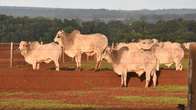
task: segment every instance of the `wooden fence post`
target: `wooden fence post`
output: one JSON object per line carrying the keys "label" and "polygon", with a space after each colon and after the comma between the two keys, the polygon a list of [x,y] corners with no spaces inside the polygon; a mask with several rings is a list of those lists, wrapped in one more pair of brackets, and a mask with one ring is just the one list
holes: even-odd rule
{"label": "wooden fence post", "polygon": [[14,67],[13,66],[13,42],[11,42],[10,49],[10,68]]}
{"label": "wooden fence post", "polygon": [[196,71],[196,46],[195,44],[191,44],[190,46],[189,57],[189,63],[188,78],[188,109],[186,110],[192,110],[196,109],[196,73],[195,75]]}

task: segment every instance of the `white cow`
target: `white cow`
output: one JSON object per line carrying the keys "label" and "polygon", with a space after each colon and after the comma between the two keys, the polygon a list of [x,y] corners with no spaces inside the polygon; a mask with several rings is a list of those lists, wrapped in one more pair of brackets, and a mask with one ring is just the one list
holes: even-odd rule
{"label": "white cow", "polygon": [[135,73],[139,76],[141,76],[144,72],[146,76],[146,82],[145,87],[148,87],[152,75],[153,79],[153,84],[155,88],[157,82],[156,67],[157,62],[156,58],[152,52],[150,51],[144,51],[140,49],[132,51],[130,47],[125,46],[119,49],[112,49],[108,47],[103,56],[104,59],[109,63],[111,63],[113,68],[114,72],[121,76],[121,87],[127,86],[127,72],[137,72]]}
{"label": "white cow", "polygon": [[59,63],[58,61],[61,56],[62,52],[62,51],[61,47],[57,44],[55,43],[51,43],[40,45],[39,42],[35,42],[31,43],[30,44],[25,41],[21,41],[19,45],[19,49],[20,51],[22,56],[24,56],[26,62],[32,65],[34,71],[35,69],[39,70],[39,63],[43,62],[48,63],[52,61],[54,62],[56,67],[56,71],[59,71]]}
{"label": "white cow", "polygon": [[147,40],[142,40],[142,42],[148,42],[150,44],[149,42],[151,42],[153,51],[154,51],[154,53],[158,60],[157,70],[159,70],[160,64],[163,64],[169,67],[173,64],[175,64],[176,68],[176,70],[181,70],[183,69],[182,60],[184,57],[184,51],[181,45],[181,44],[174,42],[166,41],[168,42],[158,42],[157,40],[153,40],[149,39]]}
{"label": "white cow", "polygon": [[58,31],[55,38],[54,37],[54,41],[59,43],[64,49],[64,53],[68,55],[68,56],[73,58],[74,56],[77,66],[76,70],[80,70],[81,66],[81,54],[84,53],[85,53],[90,56],[95,55],[96,55],[97,59],[95,70],[99,69],[102,58],[102,55],[104,51],[108,45],[108,40],[106,36],[102,34],[97,33],[95,34],[81,34],[80,31],[76,30],[70,33],[66,33],[62,30]]}

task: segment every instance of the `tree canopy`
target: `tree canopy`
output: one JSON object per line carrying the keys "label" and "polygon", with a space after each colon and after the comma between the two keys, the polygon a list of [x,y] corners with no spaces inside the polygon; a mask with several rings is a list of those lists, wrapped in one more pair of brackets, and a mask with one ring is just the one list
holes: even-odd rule
{"label": "tree canopy", "polygon": [[148,23],[143,20],[135,21],[128,20],[123,22],[121,21],[116,21],[104,22],[97,20],[93,21],[81,22],[80,20],[74,19],[70,20],[66,19],[50,19],[42,17],[31,18],[27,17],[15,17],[3,15],[0,15],[0,42],[19,42],[22,40],[31,41],[35,41],[52,42],[55,35],[59,29],[63,29],[66,32],[70,32],[75,29],[82,31],[80,32],[85,34],[96,33],[101,33],[106,35],[109,39],[109,43],[116,42],[127,42],[139,39],[148,38],[155,38],[161,41],[168,41],[166,40],[180,42],[196,41],[196,21],[179,19],[172,20],[166,21],[159,21],[155,23]]}

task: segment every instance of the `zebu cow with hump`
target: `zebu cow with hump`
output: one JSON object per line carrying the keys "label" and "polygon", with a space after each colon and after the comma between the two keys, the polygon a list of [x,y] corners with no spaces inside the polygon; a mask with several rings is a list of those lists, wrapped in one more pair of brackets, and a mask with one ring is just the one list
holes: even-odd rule
{"label": "zebu cow with hump", "polygon": [[66,33],[62,30],[61,30],[59,31],[58,31],[55,38],[54,37],[54,42],[58,42],[64,49],[64,53],[68,55],[68,56],[73,58],[74,56],[77,66],[76,70],[80,70],[81,66],[81,57],[82,53],[84,53],[90,56],[92,55],[96,55],[97,58],[95,70],[99,69],[102,58],[102,55],[104,51],[108,45],[108,40],[106,36],[102,34],[98,33],[94,34],[81,34],[80,31],[76,30],[75,30],[70,33]]}
{"label": "zebu cow with hump", "polygon": [[28,43],[25,41],[21,41],[19,45],[19,49],[21,53],[22,56],[24,56],[26,62],[32,65],[34,71],[35,70],[39,70],[40,64],[42,62],[48,63],[52,61],[54,62],[56,67],[56,71],[59,71],[59,61],[58,61],[61,56],[62,52],[62,50],[60,46],[58,44],[54,43],[42,44],[44,45],[39,44],[39,42]]}
{"label": "zebu cow with hump", "polygon": [[176,42],[169,42],[171,41],[163,42],[158,42],[158,40],[154,39],[144,39],[146,40],[141,40],[140,43],[142,42],[143,43],[148,43],[153,45],[152,50],[153,48],[154,53],[158,60],[157,70],[159,70],[160,64],[163,64],[167,66],[167,67],[171,67],[172,64],[175,64],[176,68],[176,70],[180,70],[181,71],[183,69],[182,60],[184,57],[184,51],[181,44],[180,44]]}
{"label": "zebu cow with hump", "polygon": [[119,49],[113,49],[108,47],[105,52],[104,55],[103,59],[104,59],[109,63],[111,63],[113,68],[114,72],[121,76],[121,87],[127,87],[127,73],[130,72],[134,72],[139,76],[140,76],[145,73],[146,78],[146,82],[145,87],[148,87],[151,79],[151,75],[153,78],[153,84],[155,88],[157,81],[156,69],[157,61],[157,60],[153,52],[149,51],[145,51],[140,48],[141,49],[137,48],[141,46],[138,45],[138,47],[134,47],[138,44],[134,43],[130,43],[129,46],[125,46],[127,45],[117,48]]}

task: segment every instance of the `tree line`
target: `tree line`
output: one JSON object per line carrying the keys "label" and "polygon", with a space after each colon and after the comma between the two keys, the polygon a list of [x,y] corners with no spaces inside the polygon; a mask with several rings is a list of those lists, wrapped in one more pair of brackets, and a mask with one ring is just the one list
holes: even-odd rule
{"label": "tree line", "polygon": [[148,38],[155,38],[161,41],[170,41],[181,42],[196,41],[196,21],[190,20],[177,19],[166,21],[159,20],[158,22],[154,23],[148,23],[143,20],[135,21],[128,20],[126,21],[117,21],[103,22],[99,20],[82,22],[80,20],[74,19],[68,20],[70,19],[52,19],[41,17],[32,18],[26,17],[16,17],[4,15],[0,15],[0,42],[19,42],[22,40],[31,41],[35,41],[52,42],[58,30],[62,29],[66,32],[70,32],[76,29],[80,30],[82,34],[99,33],[105,34],[108,37],[110,45],[113,42],[127,42],[134,41],[139,39]]}

